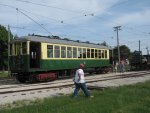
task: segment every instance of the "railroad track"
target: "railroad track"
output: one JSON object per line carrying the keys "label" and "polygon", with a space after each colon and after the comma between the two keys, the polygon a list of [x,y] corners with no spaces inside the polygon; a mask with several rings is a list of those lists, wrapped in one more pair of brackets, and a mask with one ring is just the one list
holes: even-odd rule
{"label": "railroad track", "polygon": [[[30,84],[20,84],[7,86],[7,85],[3,87],[1,85],[0,90],[0,94],[7,94],[21,92],[34,91],[39,90],[52,89],[61,88],[59,89],[64,88],[73,87],[74,85],[73,81],[69,79],[65,80],[60,80],[46,83]],[[141,72],[127,73],[116,75],[104,76],[106,75],[100,76],[102,75],[97,76],[95,75],[91,76],[87,76],[86,81],[87,83],[91,83],[105,81],[113,80],[117,79],[121,79],[135,77],[139,77],[146,76],[150,75],[150,71],[143,71]]]}

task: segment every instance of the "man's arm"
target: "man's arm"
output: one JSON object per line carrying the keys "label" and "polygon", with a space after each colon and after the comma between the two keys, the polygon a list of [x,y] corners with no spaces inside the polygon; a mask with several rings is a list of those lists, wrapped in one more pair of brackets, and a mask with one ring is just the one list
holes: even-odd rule
{"label": "man's arm", "polygon": [[78,81],[82,80],[81,79],[81,74],[79,70],[78,72],[78,77],[79,77]]}

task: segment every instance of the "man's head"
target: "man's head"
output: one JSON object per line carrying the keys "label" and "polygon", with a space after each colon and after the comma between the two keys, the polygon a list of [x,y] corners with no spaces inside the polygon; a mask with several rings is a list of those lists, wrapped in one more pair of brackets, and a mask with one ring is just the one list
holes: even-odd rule
{"label": "man's head", "polygon": [[79,66],[79,68],[83,69],[84,68],[84,64],[81,63]]}

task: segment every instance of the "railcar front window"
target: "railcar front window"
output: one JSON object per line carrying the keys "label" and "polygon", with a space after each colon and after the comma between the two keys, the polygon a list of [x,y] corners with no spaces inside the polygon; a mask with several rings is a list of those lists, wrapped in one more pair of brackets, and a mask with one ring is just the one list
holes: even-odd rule
{"label": "railcar front window", "polygon": [[20,50],[21,46],[21,43],[15,43],[15,55],[20,55],[21,53],[21,48]]}
{"label": "railcar front window", "polygon": [[10,44],[10,48],[9,55],[13,55],[13,46],[14,45]]}
{"label": "railcar front window", "polygon": [[22,54],[26,54],[27,52],[27,44],[28,43],[24,42],[22,44]]}
{"label": "railcar front window", "polygon": [[47,57],[49,58],[53,58],[53,45],[48,45],[47,48]]}

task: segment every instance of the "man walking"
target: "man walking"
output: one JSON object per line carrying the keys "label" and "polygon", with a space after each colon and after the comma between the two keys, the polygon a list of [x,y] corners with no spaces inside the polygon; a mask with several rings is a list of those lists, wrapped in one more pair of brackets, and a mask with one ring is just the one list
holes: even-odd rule
{"label": "man walking", "polygon": [[83,68],[84,68],[84,64],[80,64],[78,70],[77,68],[74,80],[75,88],[73,95],[73,97],[77,97],[78,93],[80,89],[81,88],[84,93],[86,97],[92,97],[94,96],[90,96],[90,92],[89,92],[85,83],[84,73]]}

